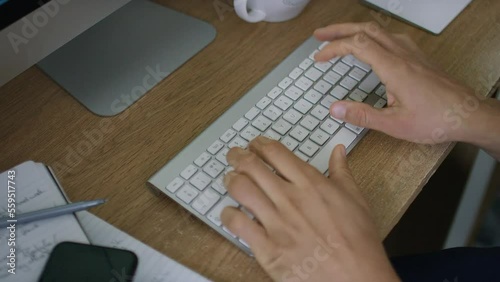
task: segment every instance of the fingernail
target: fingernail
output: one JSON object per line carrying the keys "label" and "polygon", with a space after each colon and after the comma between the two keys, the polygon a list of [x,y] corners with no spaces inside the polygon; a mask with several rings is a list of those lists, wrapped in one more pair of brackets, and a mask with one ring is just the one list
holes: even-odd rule
{"label": "fingernail", "polygon": [[239,157],[242,156],[249,154],[250,152],[244,149],[238,147],[231,150],[228,154],[226,158],[228,163],[232,166],[235,167],[238,165],[239,161]]}
{"label": "fingernail", "polygon": [[257,148],[255,149],[260,149],[263,147],[261,146],[269,143],[273,141],[272,140],[263,136],[260,136],[256,138],[251,142],[252,147]]}
{"label": "fingernail", "polygon": [[346,109],[345,105],[341,104],[334,104],[332,107],[332,111],[331,113],[333,117],[340,119],[344,119],[346,115]]}
{"label": "fingernail", "polygon": [[343,157],[345,158],[346,156],[346,147],[343,145],[341,145],[341,150],[340,148],[341,152],[340,152]]}
{"label": "fingernail", "polygon": [[272,142],[274,140],[272,140],[268,138],[263,136],[259,136],[256,140],[260,143],[263,144],[267,144]]}

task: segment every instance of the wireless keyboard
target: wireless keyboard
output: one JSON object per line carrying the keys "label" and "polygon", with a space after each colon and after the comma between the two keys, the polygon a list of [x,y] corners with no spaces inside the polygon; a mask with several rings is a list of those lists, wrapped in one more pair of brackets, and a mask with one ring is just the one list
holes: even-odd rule
{"label": "wireless keyboard", "polygon": [[387,98],[384,87],[370,66],[349,55],[341,58],[335,58],[327,62],[316,63],[313,55],[329,43],[310,38],[296,50],[186,147],[174,158],[149,179],[148,185],[162,192],[184,207],[223,236],[251,255],[248,244],[231,233],[221,224],[220,214],[224,207],[229,206],[240,207],[250,218],[254,217],[229,196],[223,184],[223,176],[231,170],[226,160],[226,155],[230,148],[238,146],[245,148],[251,140],[260,135],[280,141],[300,158],[315,167],[323,173],[327,174],[329,157],[334,147],[339,144],[344,144],[349,153],[368,130],[333,119],[329,114],[329,108],[334,101],[345,99],[366,103],[378,108],[385,107]]}

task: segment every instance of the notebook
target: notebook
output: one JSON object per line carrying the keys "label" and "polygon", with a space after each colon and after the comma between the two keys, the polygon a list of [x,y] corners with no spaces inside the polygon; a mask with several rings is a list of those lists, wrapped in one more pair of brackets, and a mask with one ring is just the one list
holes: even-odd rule
{"label": "notebook", "polygon": [[418,26],[436,35],[441,33],[465,8],[473,0],[363,0],[363,2],[367,4],[389,12],[391,15]]}
{"label": "notebook", "polygon": [[[37,281],[54,246],[63,241],[69,241],[125,249],[132,251],[138,256],[139,262],[134,281],[156,282],[167,281],[177,282],[186,281],[200,282],[208,280],[195,272],[167,257],[111,225],[86,210],[75,214],[67,215],[16,226],[15,239],[15,246],[8,246],[8,240],[11,235],[8,229],[0,230],[0,281],[4,282]],[[15,172],[15,178],[6,171],[0,175],[0,191],[15,190],[15,211],[19,214],[65,204],[68,202],[63,190],[49,167],[39,163],[28,161],[10,170]],[[0,218],[9,215],[8,197],[1,196],[0,201]],[[11,258],[4,254],[10,254],[10,248],[15,248],[15,268],[12,272]],[[115,281],[121,281],[119,276]]]}

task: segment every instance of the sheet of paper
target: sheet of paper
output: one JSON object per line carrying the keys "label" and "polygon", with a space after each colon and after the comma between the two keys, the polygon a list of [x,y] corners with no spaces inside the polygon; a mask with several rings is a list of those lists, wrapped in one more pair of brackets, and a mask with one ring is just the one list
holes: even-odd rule
{"label": "sheet of paper", "polygon": [[88,212],[83,211],[76,214],[91,244],[124,249],[132,251],[138,256],[139,260],[137,271],[133,281],[148,282],[159,282],[163,281],[174,282],[201,282],[210,281],[205,278],[162,254],[99,218]]}
{"label": "sheet of paper", "polygon": [[[15,246],[8,246],[8,240],[13,237],[7,228],[1,228],[0,233],[0,281],[5,282],[37,281],[54,246],[63,241],[68,241],[84,243],[89,243],[75,216],[70,214],[52,219],[42,220],[26,224],[16,224],[15,235]],[[13,168],[16,177],[12,180],[8,178],[7,172],[1,173],[0,178],[0,218],[8,215],[7,196],[8,186],[15,187],[16,214],[20,214],[64,204],[67,204],[60,190],[55,183],[46,167],[42,164],[30,161]],[[15,274],[8,273],[10,267],[7,263],[11,259],[6,257],[10,252],[10,248],[15,248]],[[9,179],[13,182],[8,183]]]}

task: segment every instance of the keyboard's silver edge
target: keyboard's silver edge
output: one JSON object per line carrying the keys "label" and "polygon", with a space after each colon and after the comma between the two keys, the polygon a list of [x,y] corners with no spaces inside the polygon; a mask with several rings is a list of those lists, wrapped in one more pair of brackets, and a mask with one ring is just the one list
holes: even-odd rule
{"label": "keyboard's silver edge", "polygon": [[[201,215],[189,205],[177,198],[175,194],[170,192],[166,189],[166,185],[178,177],[182,170],[192,163],[202,153],[229,128],[250,109],[249,105],[254,105],[272,89],[296,67],[315,50],[322,43],[313,37],[310,37],[258,83],[214,122],[202,132],[189,144],[148,180],[148,187],[155,188],[172,199],[212,228],[227,239],[233,243],[246,253],[252,255],[251,251],[237,240],[225,232],[218,226],[214,224],[203,215]],[[368,130],[364,129],[347,149],[348,154],[366,133]]]}

